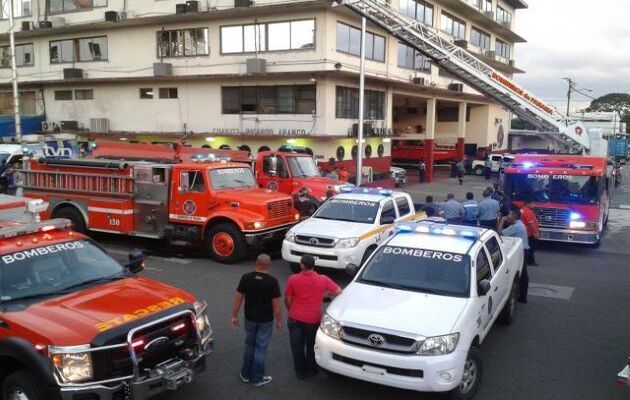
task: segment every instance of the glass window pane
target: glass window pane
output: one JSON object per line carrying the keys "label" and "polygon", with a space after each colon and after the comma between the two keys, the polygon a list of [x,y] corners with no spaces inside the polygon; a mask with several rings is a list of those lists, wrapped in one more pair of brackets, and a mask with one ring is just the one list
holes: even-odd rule
{"label": "glass window pane", "polygon": [[402,68],[406,68],[406,47],[404,44],[400,43],[398,44],[397,55],[397,65]]}
{"label": "glass window pane", "polygon": [[433,7],[431,6],[426,6],[425,5],[424,10],[425,13],[423,22],[428,25],[431,26],[433,26],[433,12],[434,14]]}
{"label": "glass window pane", "polygon": [[268,24],[268,50],[272,51],[277,50],[285,50],[290,49],[291,33],[291,22],[284,22],[282,23],[276,23]]}
{"label": "glass window pane", "polygon": [[93,7],[92,0],[74,0],[77,9],[81,10],[88,9],[92,9]]}
{"label": "glass window pane", "polygon": [[315,22],[314,20],[307,20],[303,21],[297,21],[291,22],[291,49],[303,49],[314,48]]}
{"label": "glass window pane", "polygon": [[256,87],[240,87],[240,109],[242,113],[256,113],[258,109],[258,92]]}
{"label": "glass window pane", "polygon": [[301,114],[316,114],[316,88],[313,84],[313,86],[301,86],[297,87],[297,96],[296,113]]}
{"label": "glass window pane", "polygon": [[370,60],[374,59],[374,35],[368,32],[366,33],[365,54],[365,58],[369,60]]}
{"label": "glass window pane", "polygon": [[258,108],[257,112],[260,114],[276,114],[275,99],[275,91],[273,86],[264,86],[258,88],[258,98],[259,96],[258,104]]}
{"label": "glass window pane", "polygon": [[77,6],[74,0],[63,0],[63,8],[64,12],[76,10],[77,8]]}
{"label": "glass window pane", "polygon": [[247,52],[266,51],[265,39],[266,35],[266,25],[262,24],[256,25],[248,25],[244,26],[244,51]]}
{"label": "glass window pane", "polygon": [[375,37],[374,44],[374,59],[377,61],[385,62],[385,38],[381,36],[376,35]]}
{"label": "glass window pane", "polygon": [[350,28],[350,42],[349,53],[360,57],[361,30],[354,28]]}
{"label": "glass window pane", "polygon": [[222,114],[240,114],[239,89],[238,87],[222,87]]}
{"label": "glass window pane", "polygon": [[449,17],[444,14],[441,15],[440,29],[445,32],[448,33],[452,33],[452,21]]}
{"label": "glass window pane", "polygon": [[348,53],[350,46],[349,40],[350,36],[350,27],[341,23],[337,23],[337,34],[336,32],[337,38],[336,37],[337,45],[337,50]]}
{"label": "glass window pane", "polygon": [[279,86],[276,88],[277,100],[277,113],[294,113],[295,98],[294,97],[294,87],[290,86]]}
{"label": "glass window pane", "polygon": [[78,61],[94,61],[107,60],[107,41],[105,37],[99,37],[97,38],[88,38],[79,40],[79,56]]}
{"label": "glass window pane", "polygon": [[107,0],[93,0],[93,7],[103,7],[107,6]]}
{"label": "glass window pane", "polygon": [[239,53],[243,52],[243,26],[232,26],[228,27],[221,27],[221,52],[226,54],[233,53]]}
{"label": "glass window pane", "polygon": [[51,13],[59,13],[63,11],[63,0],[50,0],[49,7],[50,14]]}

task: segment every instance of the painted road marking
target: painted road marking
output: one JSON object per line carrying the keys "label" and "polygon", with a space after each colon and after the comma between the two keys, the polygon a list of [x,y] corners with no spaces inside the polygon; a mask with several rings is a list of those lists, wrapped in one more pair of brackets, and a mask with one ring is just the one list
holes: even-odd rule
{"label": "painted road marking", "polygon": [[534,296],[550,298],[565,300],[570,300],[575,289],[576,288],[570,287],[553,285],[536,283],[530,283],[529,288],[528,294]]}
{"label": "painted road marking", "polygon": [[630,209],[630,205],[622,204],[621,203],[618,207],[621,209]]}

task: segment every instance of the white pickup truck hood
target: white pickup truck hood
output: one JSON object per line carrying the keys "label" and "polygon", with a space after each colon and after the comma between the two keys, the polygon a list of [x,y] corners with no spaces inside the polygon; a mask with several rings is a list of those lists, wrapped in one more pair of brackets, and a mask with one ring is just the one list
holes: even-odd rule
{"label": "white pickup truck hood", "polygon": [[297,234],[313,236],[318,236],[334,238],[349,238],[358,237],[374,228],[374,226],[369,224],[363,224],[352,222],[313,218],[309,218],[292,228],[291,231]]}
{"label": "white pickup truck hood", "polygon": [[437,336],[449,334],[467,304],[468,299],[442,296],[386,288],[353,282],[344,291],[327,309],[327,313],[336,320],[342,323],[362,325],[425,336]]}

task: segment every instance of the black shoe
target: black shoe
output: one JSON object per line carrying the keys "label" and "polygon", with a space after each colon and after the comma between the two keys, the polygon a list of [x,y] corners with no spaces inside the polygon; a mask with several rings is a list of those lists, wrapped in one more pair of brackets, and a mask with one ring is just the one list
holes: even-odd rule
{"label": "black shoe", "polygon": [[538,267],[539,265],[538,263],[534,262],[528,264],[529,266]]}

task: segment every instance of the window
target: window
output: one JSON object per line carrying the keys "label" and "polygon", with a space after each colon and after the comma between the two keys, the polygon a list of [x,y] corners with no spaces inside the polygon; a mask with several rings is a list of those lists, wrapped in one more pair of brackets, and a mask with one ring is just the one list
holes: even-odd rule
{"label": "window", "polygon": [[500,6],[497,6],[496,17],[497,22],[502,23],[508,24],[511,23],[511,14],[506,10]]}
{"label": "window", "polygon": [[94,98],[94,93],[93,89],[79,89],[74,91],[75,100],[93,100]]}
{"label": "window", "polygon": [[139,91],[139,95],[140,99],[153,99],[154,97],[154,93],[153,88],[140,88]]}
{"label": "window", "polygon": [[420,52],[409,46],[408,46],[401,42],[399,42],[398,51],[398,66],[401,68],[412,69],[414,70],[430,72],[431,65],[427,57],[426,57]]}
{"label": "window", "polygon": [[182,171],[180,177],[181,192],[205,192],[205,187],[202,173],[199,171]]}
{"label": "window", "polygon": [[447,13],[442,12],[441,16],[440,25],[440,29],[444,32],[449,34],[458,39],[465,39],[466,33],[466,23],[463,21]]}
{"label": "window", "polygon": [[208,28],[196,28],[194,29],[170,30],[164,30],[157,32],[157,54],[158,58],[167,57],[188,57],[209,55],[208,36]]}
{"label": "window", "polygon": [[159,88],[159,98],[162,99],[174,99],[178,98],[178,89],[176,88]]}
{"label": "window", "polygon": [[[37,115],[37,100],[36,92],[32,91],[20,91],[19,105],[20,107],[20,113],[24,115]],[[12,92],[4,92],[0,94],[0,115],[12,115],[14,111],[14,101]],[[0,156],[0,161],[3,159]]]}
{"label": "window", "polygon": [[511,46],[508,44],[497,38],[496,42],[496,46],[495,48],[497,56],[507,59],[509,59],[511,54]]}
{"label": "window", "polygon": [[[357,56],[360,56],[361,46],[361,30],[357,28],[338,22],[337,23],[337,51]],[[365,55],[366,59],[375,61],[384,62],[385,60],[385,37],[368,32],[366,32]]]}
{"label": "window", "polygon": [[488,12],[492,12],[493,10],[493,5],[492,0],[479,0],[480,2],[479,7],[481,11]]}
{"label": "window", "polygon": [[[32,16],[31,4],[32,4],[31,0],[13,0],[13,12],[14,18],[27,17]],[[9,2],[5,0],[0,2],[1,7],[2,11],[0,15],[0,19],[9,19],[10,6]]]}
{"label": "window", "polygon": [[406,197],[399,197],[395,199],[395,200],[398,210],[400,217],[403,217],[411,213],[411,208],[409,202]]}
{"label": "window", "polygon": [[209,175],[213,191],[214,190],[249,188],[253,188],[258,187],[252,171],[249,167],[239,167],[237,168],[232,168],[214,169],[209,171]]}
{"label": "window", "polygon": [[[351,119],[358,119],[359,113],[358,114],[359,93],[358,89],[338,86],[336,89],[336,118]],[[364,118],[371,120],[384,120],[385,98],[385,92],[365,90],[365,103]]]}
{"label": "window", "polygon": [[54,92],[54,96],[55,100],[59,101],[60,100],[72,100],[73,98],[73,94],[72,90],[58,90]]}
{"label": "window", "polygon": [[65,12],[88,10],[99,7],[103,7],[107,6],[107,0],[50,0],[49,7],[49,13],[54,14],[67,13]]}
{"label": "window", "polygon": [[389,219],[394,219],[394,221],[397,217],[396,212],[394,205],[394,204],[390,199],[383,207],[383,209],[381,215],[381,224],[384,222],[390,222],[385,220]]}
{"label": "window", "polygon": [[485,248],[481,248],[477,256],[476,262],[477,282],[484,280],[491,280],[492,274],[489,261],[486,253],[484,249]]}
{"label": "window", "polygon": [[471,44],[485,50],[489,50],[491,45],[491,36],[486,33],[473,27],[471,31]]}
{"label": "window", "polygon": [[101,36],[95,37],[55,41],[51,41],[49,45],[50,49],[50,60],[51,64],[70,63],[76,62],[99,61],[106,61],[108,58],[107,36]]}
{"label": "window", "polygon": [[227,54],[257,52],[310,49],[315,48],[315,19],[291,21],[221,27],[221,53]]}
{"label": "window", "polygon": [[492,237],[487,243],[486,246],[491,258],[495,271],[499,269],[503,262],[503,257],[501,249],[499,244],[496,238]]}
{"label": "window", "polygon": [[[21,44],[15,46],[15,50],[16,66],[21,67],[34,66],[34,54],[33,43],[27,44]],[[0,68],[11,68],[11,52],[9,46],[2,46],[0,49]]]}
{"label": "window", "polygon": [[316,85],[298,85],[294,86],[256,86],[222,87],[222,114],[314,114],[316,111]]}
{"label": "window", "polygon": [[400,11],[404,14],[421,22],[429,26],[433,26],[433,21],[434,9],[432,5],[422,0],[399,0],[400,6]]}

